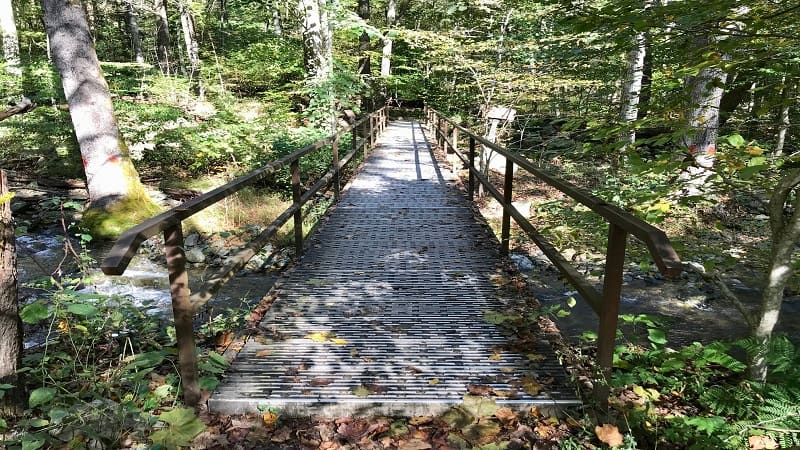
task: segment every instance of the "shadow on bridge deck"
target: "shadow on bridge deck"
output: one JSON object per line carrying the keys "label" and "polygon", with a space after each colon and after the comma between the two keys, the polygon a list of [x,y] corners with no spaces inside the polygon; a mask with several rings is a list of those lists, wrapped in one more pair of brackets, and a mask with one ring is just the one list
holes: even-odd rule
{"label": "shadow on bridge deck", "polygon": [[[545,359],[534,358],[508,350],[509,339],[500,328],[484,321],[485,311],[501,311],[514,306],[515,299],[505,298],[491,280],[499,261],[497,243],[475,219],[462,193],[451,186],[450,172],[439,167],[418,122],[391,122],[379,140],[379,145],[342,196],[341,201],[307,245],[306,253],[293,270],[284,275],[275,301],[260,325],[260,335],[250,340],[239,353],[222,384],[209,401],[210,410],[230,414],[257,411],[259,406],[277,407],[286,416],[415,415],[439,414],[462,401],[470,384],[491,387],[495,392],[512,394],[496,402],[514,408],[536,407],[551,412],[579,403],[552,351],[542,338],[534,351]],[[521,386],[534,380],[545,387],[538,395],[530,396]]]}

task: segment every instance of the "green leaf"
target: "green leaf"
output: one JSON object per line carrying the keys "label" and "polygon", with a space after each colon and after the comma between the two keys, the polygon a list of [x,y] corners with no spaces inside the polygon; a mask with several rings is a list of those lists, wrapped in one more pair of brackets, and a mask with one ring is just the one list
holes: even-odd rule
{"label": "green leaf", "polygon": [[36,301],[27,305],[21,310],[20,315],[23,322],[30,324],[34,324],[47,318],[51,315],[51,312],[47,305],[46,305],[40,301]]}
{"label": "green leaf", "polygon": [[211,392],[216,389],[220,382],[216,377],[212,376],[204,376],[199,379],[199,385],[200,389],[205,390]]}
{"label": "green leaf", "polygon": [[46,426],[50,423],[48,420],[39,418],[35,418],[28,421],[28,425],[29,425],[34,428],[41,428]]}
{"label": "green leaf", "polygon": [[84,303],[78,303],[76,304],[71,304],[67,306],[67,310],[71,313],[76,315],[83,316],[87,317],[96,315],[99,309],[90,304]]}
{"label": "green leaf", "polygon": [[653,343],[659,345],[664,345],[667,341],[665,332],[661,329],[655,328],[649,328],[648,331],[648,339]]}
{"label": "green leaf", "polygon": [[701,432],[706,432],[708,436],[710,436],[722,428],[726,425],[725,418],[714,416],[712,417],[694,417],[686,420],[687,424],[692,426]]}
{"label": "green leaf", "polygon": [[60,423],[65,417],[69,416],[69,412],[66,408],[60,407],[54,407],[47,413],[50,418],[51,422],[56,423]]}
{"label": "green leaf", "polygon": [[55,396],[57,391],[53,388],[43,387],[31,391],[29,398],[29,407],[33,408],[37,406],[45,404],[53,400]]}
{"label": "green leaf", "polygon": [[745,140],[744,139],[741,135],[737,134],[732,134],[734,135],[727,136],[726,140],[731,146],[736,147],[740,147],[745,144]]}
{"label": "green leaf", "polygon": [[2,418],[0,418],[0,430],[5,430],[8,428],[6,420]]}
{"label": "green leaf", "polygon": [[35,450],[40,448],[46,444],[46,438],[40,434],[36,434],[27,434],[23,435],[22,440],[22,450]]}
{"label": "green leaf", "polygon": [[572,308],[576,306],[576,300],[573,296],[569,297],[566,303],[569,308]]}
{"label": "green leaf", "polygon": [[192,439],[200,433],[205,430],[205,426],[196,416],[193,410],[188,408],[177,408],[170,411],[163,413],[158,418],[170,426],[154,433],[150,437],[156,445],[158,444],[170,449],[177,448],[183,446],[189,446]]}

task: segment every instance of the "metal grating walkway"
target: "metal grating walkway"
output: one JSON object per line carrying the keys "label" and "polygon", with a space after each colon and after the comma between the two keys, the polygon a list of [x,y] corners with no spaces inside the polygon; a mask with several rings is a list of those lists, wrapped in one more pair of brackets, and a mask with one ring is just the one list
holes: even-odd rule
{"label": "metal grating walkway", "polygon": [[[462,401],[470,383],[512,396],[497,399],[497,403],[516,408],[536,407],[556,413],[562,407],[579,403],[551,349],[543,340],[533,350],[542,360],[507,351],[509,341],[501,329],[484,321],[484,311],[504,311],[512,300],[502,298],[490,278],[498,262],[497,246],[475,220],[461,192],[447,185],[449,171],[438,166],[417,122],[393,122],[388,126],[361,172],[357,175],[326,222],[318,230],[297,266],[283,277],[276,300],[261,323],[261,335],[249,341],[239,353],[224,381],[208,402],[210,410],[230,414],[256,411],[260,405],[276,407],[286,416],[326,415],[335,416],[380,414],[409,416],[437,414]],[[533,398],[520,387],[534,379],[547,387]]]}

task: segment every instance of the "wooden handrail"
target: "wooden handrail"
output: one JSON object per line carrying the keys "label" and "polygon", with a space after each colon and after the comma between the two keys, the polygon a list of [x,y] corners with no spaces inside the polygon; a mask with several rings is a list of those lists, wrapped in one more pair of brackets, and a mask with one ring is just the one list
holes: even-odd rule
{"label": "wooden handrail", "polygon": [[[295,240],[296,256],[300,256],[303,248],[302,223],[302,206],[313,198],[314,194],[334,186],[334,197],[338,200],[340,192],[340,172],[362,149],[364,158],[375,144],[377,135],[385,128],[387,116],[385,107],[328,136],[206,193],[193,198],[176,207],[149,219],[125,231],[115,242],[108,255],[101,264],[102,271],[107,275],[122,275],[142,243],[147,239],[159,233],[164,235],[178,350],[179,364],[185,404],[197,408],[200,396],[193,323],[194,314],[256,254],[265,246],[283,224],[291,218],[295,218]],[[233,257],[194,294],[189,291],[182,228],[182,222],[191,216],[257,182],[266,178],[287,166],[291,169],[293,204],[281,214],[248,244],[236,251]],[[321,149],[332,144],[333,152],[332,167],[304,193],[301,189],[299,162],[302,157]],[[352,149],[348,154],[339,159],[339,140],[348,132],[352,134]],[[363,138],[358,140],[359,129]]]}
{"label": "wooden handrail", "polygon": [[[681,273],[682,267],[680,259],[665,233],[652,225],[566,181],[558,178],[537,167],[526,159],[478,135],[443,115],[435,109],[426,106],[425,116],[428,128],[434,131],[434,141],[446,151],[455,154],[469,169],[468,197],[473,200],[476,179],[503,207],[503,215],[500,240],[502,253],[508,254],[510,235],[510,218],[514,220],[576,289],[599,316],[598,351],[597,359],[606,379],[596,384],[596,393],[602,405],[606,405],[608,398],[608,378],[612,365],[618,318],[626,244],[628,234],[635,236],[646,245],[660,272],[668,278],[675,278]],[[514,164],[587,207],[604,218],[609,225],[609,232],[602,292],[600,292],[567,261],[511,202],[514,176],[513,168]],[[479,142],[485,151],[491,150],[506,158],[503,192],[497,189],[475,165],[476,146]],[[465,155],[458,150],[459,130],[469,141],[469,154]]]}

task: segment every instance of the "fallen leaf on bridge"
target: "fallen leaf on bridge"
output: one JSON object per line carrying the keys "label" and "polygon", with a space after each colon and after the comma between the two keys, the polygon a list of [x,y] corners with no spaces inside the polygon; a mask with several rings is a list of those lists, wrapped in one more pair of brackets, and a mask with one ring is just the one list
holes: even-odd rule
{"label": "fallen leaf on bridge", "polygon": [[265,357],[270,355],[270,350],[266,349],[264,349],[259,351],[254,355],[257,357]]}
{"label": "fallen leaf on bridge", "polygon": [[399,445],[398,450],[427,450],[433,448],[430,444],[420,440],[416,439],[411,440],[402,442]]}
{"label": "fallen leaf on bridge", "polygon": [[334,380],[331,378],[315,377],[308,383],[312,386],[318,387],[330,385]]}
{"label": "fallen leaf on bridge", "polygon": [[468,384],[467,388],[470,394],[480,396],[490,395],[494,394],[494,390],[491,386],[482,385]]}

